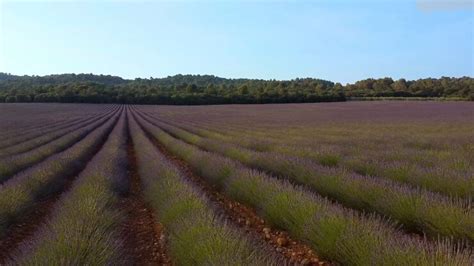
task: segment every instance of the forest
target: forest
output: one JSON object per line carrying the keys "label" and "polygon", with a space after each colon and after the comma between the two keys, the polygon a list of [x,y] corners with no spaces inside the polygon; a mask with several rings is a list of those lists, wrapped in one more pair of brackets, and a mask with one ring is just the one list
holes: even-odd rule
{"label": "forest", "polygon": [[361,80],[354,83],[344,85],[340,83],[314,78],[298,78],[290,80],[232,79],[218,77],[211,75],[178,75],[161,78],[138,78],[131,80],[109,75],[79,74],[67,74],[40,76],[19,76],[6,73],[0,73],[0,102],[52,102],[75,103],[107,103],[140,104],[202,105],[209,104],[242,104],[275,103],[331,102],[338,101],[372,99],[421,99],[474,100],[474,79],[470,77],[451,78],[447,77],[412,80],[386,78]]}

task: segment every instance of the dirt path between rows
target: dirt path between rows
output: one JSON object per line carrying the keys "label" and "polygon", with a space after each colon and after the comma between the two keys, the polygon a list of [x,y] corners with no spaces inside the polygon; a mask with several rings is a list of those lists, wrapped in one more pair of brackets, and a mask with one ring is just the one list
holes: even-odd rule
{"label": "dirt path between rows", "polygon": [[142,189],[139,175],[137,169],[137,162],[133,145],[129,137],[127,149],[129,164],[130,190],[128,195],[122,199],[120,208],[124,209],[127,216],[121,232],[124,243],[125,252],[127,257],[127,264],[136,265],[172,265],[171,261],[166,251],[165,238],[163,232],[163,226],[157,223],[152,210],[142,198]]}
{"label": "dirt path between rows", "polygon": [[221,193],[214,187],[211,186],[202,178],[197,175],[186,162],[173,155],[158,141],[145,131],[147,136],[167,159],[180,169],[183,174],[187,178],[201,190],[203,191],[208,198],[222,210],[224,215],[230,222],[256,237],[263,244],[270,247],[278,254],[283,256],[288,264],[313,265],[329,265],[331,264],[320,259],[310,247],[290,237],[287,232],[275,229],[258,216],[254,210],[236,201],[232,200]]}

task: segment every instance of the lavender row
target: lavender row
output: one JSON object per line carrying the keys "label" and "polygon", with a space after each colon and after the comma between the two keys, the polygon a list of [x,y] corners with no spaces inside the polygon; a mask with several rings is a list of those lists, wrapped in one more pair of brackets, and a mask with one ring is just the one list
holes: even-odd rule
{"label": "lavender row", "polygon": [[[209,138],[216,139],[257,151],[264,151],[305,158],[324,166],[333,167],[341,167],[358,174],[380,178],[384,178],[440,193],[452,197],[457,197],[468,200],[472,199],[474,195],[474,181],[473,170],[468,161],[457,158],[446,159],[446,150],[440,162],[434,162],[426,159],[429,154],[411,150],[397,150],[392,144],[392,149],[381,148],[375,152],[366,150],[360,151],[351,158],[345,158],[341,155],[344,151],[329,149],[323,149],[315,150],[311,147],[296,146],[288,144],[280,144],[269,142],[267,138],[261,139],[254,136],[243,136],[238,137],[224,136],[219,133],[190,126],[179,123],[179,127],[200,136]],[[452,164],[456,164],[457,170],[448,169]],[[349,148],[354,146],[346,144]],[[460,151],[453,151],[449,154]],[[466,158],[468,152],[466,148]]]}
{"label": "lavender row", "polygon": [[45,145],[40,146],[27,152],[7,157],[0,158],[0,182],[3,182],[23,169],[30,167],[36,163],[40,162],[43,160],[56,153],[61,152],[82,139],[110,118],[113,114],[112,112],[111,114],[74,131],[71,132]]}
{"label": "lavender row", "polygon": [[[270,141],[268,137],[263,138],[234,133],[228,136],[207,129],[203,129],[187,123],[171,122],[165,122],[200,136],[215,139],[240,146],[257,151],[264,151],[305,158],[323,166],[334,167],[341,167],[358,174],[380,178],[384,178],[437,192],[442,193],[448,196],[457,197],[469,200],[473,198],[474,194],[474,179],[472,175],[471,167],[465,165],[464,170],[456,171],[446,171],[446,168],[439,164],[425,168],[421,167],[419,161],[403,162],[399,162],[399,158],[405,158],[414,152],[403,151],[399,157],[394,157],[394,150],[382,149],[376,152],[363,151],[364,156],[359,155],[349,159],[344,158],[332,150],[315,150],[309,147],[296,146],[281,142],[277,143]],[[396,158],[397,161],[388,160],[388,158]],[[383,154],[385,159],[382,161]]]}
{"label": "lavender row", "polygon": [[374,215],[363,215],[333,203],[302,188],[285,181],[276,179],[264,173],[249,169],[231,160],[212,153],[200,150],[196,147],[174,138],[162,130],[153,126],[142,119],[138,118],[139,123],[171,152],[186,161],[203,177],[223,190],[228,196],[254,207],[265,218],[276,226],[285,229],[294,236],[307,242],[321,255],[331,260],[349,265],[468,265],[473,260],[471,252],[458,250],[448,242],[436,243],[409,237],[398,230],[390,223]]}
{"label": "lavender row", "polygon": [[14,262],[18,264],[37,265],[112,265],[122,264],[125,260],[119,235],[120,225],[124,216],[123,212],[115,207],[119,200],[119,192],[115,189],[117,184],[126,187],[123,181],[127,180],[126,126],[125,113],[123,112],[118,122],[100,151],[92,159],[76,179],[71,190],[64,195],[56,205],[53,215],[37,233],[32,241],[23,245]]}
{"label": "lavender row", "polygon": [[42,115],[40,110],[36,110],[35,115],[32,115],[32,110],[23,106],[16,106],[0,105],[0,118],[4,124],[0,129],[0,137],[3,139],[8,138],[15,135],[19,132],[23,132],[28,131],[35,129],[39,129],[46,126],[45,124],[62,123],[70,121],[68,118],[49,115],[46,116]]}
{"label": "lavender row", "polygon": [[277,261],[270,257],[270,252],[255,244],[235,228],[225,223],[213,209],[213,206],[204,195],[191,184],[186,181],[179,170],[166,159],[153,145],[146,137],[134,120],[130,120],[130,127],[138,162],[138,169],[143,182],[145,196],[155,210],[157,216],[169,234],[169,250],[174,262],[178,265],[275,265]]}
{"label": "lavender row", "polygon": [[69,133],[79,129],[100,119],[110,114],[104,114],[99,116],[82,119],[75,121],[65,126],[43,134],[43,135],[37,137],[8,147],[6,148],[0,149],[0,158],[2,157],[11,156],[20,153],[26,152],[35,148],[53,141]]}
{"label": "lavender row", "polygon": [[[146,110],[152,115],[161,117],[168,121],[179,121],[179,123],[190,123],[194,125],[205,126],[220,133],[238,138],[247,134],[258,136],[259,140],[295,145],[299,147],[306,146],[336,145],[341,148],[351,149],[354,145],[363,145],[362,153],[371,150],[389,149],[398,144],[404,150],[415,150],[419,152],[426,152],[425,158],[433,159],[437,157],[429,153],[439,151],[443,158],[447,157],[443,154],[448,151],[463,151],[470,138],[472,143],[472,134],[468,134],[474,130],[471,122],[473,109],[457,107],[450,110],[445,110],[445,105],[440,105],[434,110],[429,110],[429,116],[425,120],[413,122],[408,116],[393,122],[380,115],[392,116],[387,114],[385,105],[377,107],[380,113],[374,113],[375,121],[367,121],[363,118],[342,123],[344,117],[339,108],[335,110],[323,105],[316,106],[319,112],[328,113],[324,115],[316,113],[307,113],[298,118],[294,113],[299,113],[306,108],[300,105],[288,110],[286,115],[294,118],[296,122],[282,123],[276,113],[280,113],[284,106],[257,108],[261,109],[249,115],[248,108],[231,108],[220,107],[221,111],[212,115],[206,113],[211,107],[196,108],[191,112],[185,110],[194,108],[147,107],[140,107],[139,110]],[[438,117],[442,111],[448,113],[456,110],[457,114],[445,120],[434,123],[430,119]],[[351,106],[340,106],[353,113],[360,113],[360,109],[365,106]],[[408,106],[407,110],[412,109],[413,115],[422,110],[421,105]],[[456,152],[450,155],[459,159],[468,159],[468,157],[460,158]],[[436,160],[433,162],[442,162],[445,160]],[[266,109],[272,110],[270,114]],[[232,113],[228,113],[230,108]],[[330,123],[326,120],[331,119]]]}
{"label": "lavender row", "polygon": [[[29,130],[25,130],[19,129],[12,132],[12,137],[3,137],[0,143],[0,147],[3,148],[9,147],[19,143],[33,139],[42,135],[58,129],[63,128],[72,123],[78,120],[85,118],[90,118],[95,117],[116,111],[119,107],[114,105],[114,108],[104,108],[103,112],[95,112],[91,113],[87,112],[80,114],[73,115],[68,113],[66,113],[61,116],[52,112],[49,119],[54,120],[51,122],[47,120],[43,121],[34,127]],[[36,118],[36,114],[30,114],[32,118]],[[58,117],[66,117],[58,121]]]}
{"label": "lavender row", "polygon": [[152,122],[155,126],[160,127],[177,137],[202,148],[211,151],[227,156],[253,168],[271,172],[279,176],[284,177],[313,189],[319,194],[336,200],[346,206],[360,210],[378,213],[392,218],[403,225],[406,230],[424,233],[434,239],[441,237],[451,238],[462,241],[474,242],[474,213],[469,204],[424,190],[416,189],[387,180],[378,179],[320,166],[303,159],[265,152],[256,152],[233,145],[213,140],[203,138],[191,133],[164,123]]}
{"label": "lavender row", "polygon": [[110,118],[80,141],[64,151],[56,154],[50,157],[46,160],[26,170],[19,173],[0,186],[0,236],[3,235],[9,226],[17,221],[19,217],[32,208],[37,200],[62,190],[69,179],[81,171],[90,159],[100,148],[109,134],[118,118],[119,111],[111,118]]}
{"label": "lavender row", "polygon": [[[24,130],[20,128],[14,131],[11,136],[2,136],[0,143],[0,148],[6,148],[22,142],[30,140],[48,133],[58,129],[63,128],[72,123],[76,121],[85,117],[95,117],[118,110],[118,106],[114,106],[114,108],[103,108],[103,111],[96,113],[83,112],[74,115],[67,112],[60,116],[52,110],[49,118],[39,123],[35,126],[28,130]],[[29,114],[33,118],[39,119],[36,114],[33,112]],[[50,123],[49,120],[54,120]],[[70,110],[71,112],[74,110]]]}

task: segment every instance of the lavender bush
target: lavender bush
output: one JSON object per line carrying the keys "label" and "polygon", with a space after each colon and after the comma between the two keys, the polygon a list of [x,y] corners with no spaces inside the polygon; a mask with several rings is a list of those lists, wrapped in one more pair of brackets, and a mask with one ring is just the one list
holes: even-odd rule
{"label": "lavender bush", "polygon": [[353,265],[375,264],[428,265],[438,264],[443,265],[465,265],[472,261],[472,255],[470,251],[464,251],[453,249],[452,243],[447,249],[443,243],[429,242],[410,237],[397,230],[392,224],[377,216],[369,215],[363,215],[333,203],[302,188],[297,187],[286,181],[280,181],[265,174],[248,169],[230,160],[208,152],[203,151],[172,137],[163,131],[138,118],[139,123],[169,150],[186,161],[198,172],[211,183],[216,184],[228,194],[236,199],[256,208],[263,216],[276,225],[307,241],[326,258],[346,264]]}

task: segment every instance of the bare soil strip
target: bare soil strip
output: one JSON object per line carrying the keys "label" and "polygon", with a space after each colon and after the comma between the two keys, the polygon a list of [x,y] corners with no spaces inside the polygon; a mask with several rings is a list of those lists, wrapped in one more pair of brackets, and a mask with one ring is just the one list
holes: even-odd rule
{"label": "bare soil strip", "polygon": [[310,247],[290,237],[287,232],[277,230],[272,227],[256,214],[254,210],[236,201],[232,200],[216,190],[200,177],[196,175],[186,162],[168,152],[164,146],[145,131],[146,134],[152,141],[162,154],[179,168],[186,178],[193,182],[196,186],[200,188],[210,200],[220,208],[227,219],[234,224],[255,236],[265,245],[270,245],[275,252],[283,256],[289,264],[312,265],[331,265],[330,263],[320,259]]}
{"label": "bare soil strip", "polygon": [[142,189],[139,175],[137,169],[137,162],[132,142],[129,136],[127,151],[129,162],[130,191],[127,197],[123,198],[119,206],[125,210],[127,217],[122,229],[122,238],[124,241],[124,247],[131,265],[172,265],[171,261],[166,251],[165,238],[163,232],[163,226],[157,223],[152,210],[142,198]]}

